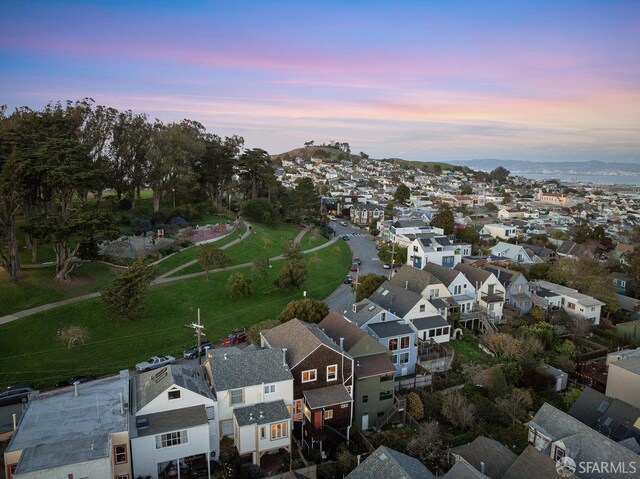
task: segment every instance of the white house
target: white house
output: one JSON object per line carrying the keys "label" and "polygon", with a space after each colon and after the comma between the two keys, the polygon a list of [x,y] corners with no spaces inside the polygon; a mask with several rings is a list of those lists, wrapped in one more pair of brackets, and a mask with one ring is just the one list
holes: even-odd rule
{"label": "white house", "polygon": [[293,377],[285,360],[285,350],[277,348],[271,349],[243,351],[234,348],[227,353],[219,350],[213,352],[209,350],[205,366],[218,402],[220,436],[233,436],[237,451],[242,455],[251,455],[252,462],[259,465],[263,455],[284,449],[290,452],[291,436],[291,410],[293,402]]}
{"label": "white house", "polygon": [[561,306],[567,313],[578,315],[591,321],[596,325],[600,325],[601,307],[606,304],[586,294],[579,293],[577,290],[546,281],[539,280],[532,283],[537,287],[546,290],[561,296]]}
{"label": "white house", "polygon": [[451,269],[461,262],[463,256],[469,256],[471,253],[471,244],[452,244],[446,236],[431,234],[427,234],[419,237],[412,241],[407,250],[407,263],[412,265],[417,269],[422,269],[428,262],[432,262]]}
{"label": "white house", "polygon": [[369,298],[370,301],[376,304],[400,318],[407,320],[411,320],[415,318],[438,315],[440,312],[428,299],[415,292],[400,286],[389,281],[385,281]]}
{"label": "white house", "polygon": [[451,297],[459,307],[459,312],[463,314],[472,311],[476,298],[476,291],[473,285],[462,272],[453,269],[449,269],[434,263],[427,263],[423,269],[439,279],[447,288],[451,294]]}
{"label": "white house", "polygon": [[491,321],[497,324],[501,324],[503,313],[503,307],[505,300],[505,289],[495,275],[476,267],[465,264],[458,264],[455,269],[464,274],[467,278],[474,286],[476,293],[476,301],[478,305],[482,310],[486,311]]}
{"label": "white house", "polygon": [[531,264],[539,262],[543,262],[537,257],[538,261],[533,260],[523,246],[504,242],[499,242],[491,248],[491,254],[499,257],[503,257],[511,260],[517,264]]}
{"label": "white house", "polygon": [[140,374],[132,378],[131,389],[133,395],[131,408],[132,420],[130,430],[131,450],[133,461],[133,472],[135,477],[148,475],[155,478],[182,473],[196,467],[206,472],[210,479],[210,459],[217,459],[219,452],[219,439],[217,417],[217,404],[200,369],[189,365],[172,364],[162,368]]}
{"label": "white house", "polygon": [[517,235],[517,230],[514,225],[494,224],[485,224],[479,233],[481,235],[487,234],[491,235],[495,239],[506,239],[515,238]]}

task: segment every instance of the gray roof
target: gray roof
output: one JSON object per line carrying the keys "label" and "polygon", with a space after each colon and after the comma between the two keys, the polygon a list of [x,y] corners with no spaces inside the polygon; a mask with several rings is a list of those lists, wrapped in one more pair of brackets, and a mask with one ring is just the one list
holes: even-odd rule
{"label": "gray roof", "polygon": [[135,400],[136,402],[136,411],[140,410],[159,395],[175,384],[203,396],[209,398],[213,398],[212,394],[208,386],[200,369],[194,367],[186,364],[171,364],[159,369],[141,373],[135,378],[136,392]]}
{"label": "gray roof", "polygon": [[536,289],[535,288],[535,293],[537,296],[546,298],[557,297],[561,296],[559,293],[549,290],[545,288],[540,287]]}
{"label": "gray roof", "polygon": [[375,316],[381,312],[386,311],[385,309],[366,298],[361,301],[354,304],[356,310],[354,313],[353,308],[347,311],[345,315],[350,321],[361,327],[369,321]]}
{"label": "gray roof", "polygon": [[423,299],[421,295],[392,283],[387,280],[368,298],[373,302],[402,318],[420,301]]}
{"label": "gray roof", "polygon": [[315,324],[310,324],[295,318],[292,320],[261,333],[271,348],[287,348],[287,361],[292,369],[301,361],[316,349],[323,345],[341,354],[341,349]]}
{"label": "gray roof", "polygon": [[469,281],[476,289],[478,284],[483,284],[490,277],[491,273],[483,270],[483,269],[465,264],[460,263],[453,268],[464,274]]}
{"label": "gray roof", "polygon": [[456,270],[447,268],[433,262],[428,262],[423,268],[424,271],[426,271],[438,279],[444,284],[448,287],[457,277],[461,273]]}
{"label": "gray roof", "polygon": [[159,434],[202,425],[208,425],[208,419],[205,406],[203,405],[194,406],[138,416],[136,418],[136,422],[141,419],[147,419],[148,423],[147,427],[137,427],[137,437],[153,435]]}
{"label": "gray roof", "polygon": [[344,385],[340,384],[308,390],[303,393],[308,404],[311,409],[317,409],[323,407],[349,402],[353,401]]}
{"label": "gray roof", "polygon": [[598,420],[609,407],[614,399],[591,388],[586,387],[567,412],[572,416],[588,426],[593,428],[596,424]]}
{"label": "gray roof", "polygon": [[233,412],[237,423],[241,427],[253,424],[262,425],[291,419],[291,414],[287,409],[283,399],[278,401],[256,404],[251,406],[235,408]]}
{"label": "gray roof", "polygon": [[355,469],[351,473],[346,476],[346,479],[390,479],[394,478],[421,479],[435,479],[436,477],[432,472],[417,459],[394,450],[385,446],[380,446]]}
{"label": "gray roof", "polygon": [[486,264],[481,268],[495,275],[498,280],[501,284],[507,288],[522,275],[520,272],[507,269],[507,268],[500,267],[490,264]]}
{"label": "gray roof", "polygon": [[485,463],[485,474],[493,478],[501,477],[504,473],[513,463],[517,459],[517,455],[503,444],[495,440],[483,436],[479,436],[471,442],[451,449],[452,453],[460,456],[477,470],[481,470],[481,462]]}
{"label": "gray roof", "polygon": [[404,323],[400,321],[386,321],[388,322],[375,323],[367,326],[380,338],[383,338],[402,335],[411,334],[415,332],[409,325]]}
{"label": "gray roof", "polygon": [[405,263],[397,272],[389,282],[402,288],[406,288],[416,293],[421,294],[429,285],[442,284],[440,280],[426,271],[415,268]]}
{"label": "gray roof", "polygon": [[563,255],[568,255],[572,253],[576,247],[578,245],[574,242],[570,241],[563,241],[557,249],[557,253]]}
{"label": "gray roof", "polygon": [[294,379],[288,367],[283,362],[282,349],[267,349],[251,351],[221,359],[217,358],[209,361],[213,387],[216,392],[225,390],[241,388],[262,383],[272,383]]}
{"label": "gray roof", "polygon": [[78,386],[79,393],[75,397],[74,386],[68,387],[41,394],[31,400],[5,452],[23,450],[22,457],[16,470],[17,474],[109,457],[111,453],[110,437],[112,433],[127,431],[129,419],[128,412],[121,413],[121,404],[120,393],[125,407],[129,402],[129,371],[122,371],[119,375],[84,383]]}
{"label": "gray roof", "polygon": [[417,318],[412,321],[417,330],[425,330],[442,327],[449,326],[449,324],[445,318],[440,315],[436,315],[436,316]]}
{"label": "gray roof", "polygon": [[489,477],[483,474],[470,465],[466,463],[462,462],[456,462],[452,468],[441,478],[444,479],[490,479]]}
{"label": "gray roof", "polygon": [[556,462],[547,455],[540,452],[533,446],[529,445],[520,455],[504,474],[501,479],[530,479],[534,477],[537,479],[557,479],[560,477],[577,478],[574,474],[560,476],[556,469]]}

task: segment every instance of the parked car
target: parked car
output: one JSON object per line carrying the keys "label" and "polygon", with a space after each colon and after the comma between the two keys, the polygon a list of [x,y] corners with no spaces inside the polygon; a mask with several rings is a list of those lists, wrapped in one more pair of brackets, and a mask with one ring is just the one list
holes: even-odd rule
{"label": "parked car", "polygon": [[348,237],[350,236],[344,235],[343,234],[342,239],[345,241],[349,241],[350,238]]}
{"label": "parked car", "polygon": [[[198,357],[198,346],[196,345],[191,348],[184,351],[182,356],[187,359],[193,359]],[[206,348],[212,348],[213,346],[209,340],[201,341],[201,351],[200,355],[203,356],[206,352]]]}
{"label": "parked car", "polygon": [[161,367],[174,362],[176,359],[175,357],[169,355],[165,356],[152,356],[147,360],[143,362],[136,364],[136,371],[147,371]]}
{"label": "parked car", "polygon": [[27,403],[29,395],[35,390],[28,384],[17,384],[0,389],[0,406],[21,403]]}
{"label": "parked car", "polygon": [[379,250],[383,247],[379,244],[377,244],[376,247],[377,250]]}
{"label": "parked car", "polygon": [[345,227],[349,225],[348,224],[346,221],[342,221],[341,220],[340,225]]}
{"label": "parked car", "polygon": [[343,283],[346,284],[350,284],[354,281],[353,280],[352,276],[348,275],[347,275],[344,280]]}
{"label": "parked car", "polygon": [[361,265],[362,263],[361,259],[359,258],[354,258],[352,262],[354,264]]}
{"label": "parked car", "polygon": [[358,270],[358,265],[356,264],[352,264],[351,268],[350,269],[351,272],[357,272]]}
{"label": "parked car", "polygon": [[239,332],[234,332],[230,334],[226,337],[221,340],[221,344],[226,347],[228,346],[232,346],[239,343],[246,341],[247,337],[247,334],[244,330]]}
{"label": "parked car", "polygon": [[391,267],[389,263],[384,263],[383,266],[384,269],[391,269]]}
{"label": "parked car", "polygon": [[59,388],[60,387],[72,386],[75,382],[82,383],[97,379],[95,375],[83,375],[81,376],[77,376],[64,380],[60,381],[55,384],[55,387]]}

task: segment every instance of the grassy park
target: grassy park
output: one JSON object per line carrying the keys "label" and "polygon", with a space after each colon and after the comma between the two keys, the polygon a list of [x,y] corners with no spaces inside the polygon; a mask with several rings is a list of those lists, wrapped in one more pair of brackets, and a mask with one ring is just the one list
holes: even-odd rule
{"label": "grassy park", "polygon": [[[225,286],[230,272],[222,272],[211,275],[209,280],[201,277],[151,287],[147,294],[144,314],[139,320],[131,322],[118,322],[109,315],[101,299],[89,300],[57,308],[43,313],[0,325],[0,385],[28,381],[41,388],[50,386],[62,378],[80,374],[106,374],[129,368],[153,354],[178,354],[193,342],[193,331],[184,326],[196,319],[196,309],[200,308],[208,338],[215,342],[237,327],[248,327],[255,323],[269,319],[275,319],[290,300],[302,297],[302,290],[307,291],[308,298],[323,299],[339,285],[349,267],[351,254],[347,244],[339,242],[304,258],[308,267],[308,279],[300,291],[290,293],[276,290],[272,282],[279,272],[283,261],[274,262],[267,278],[253,278],[255,292],[252,296],[236,300],[229,299]],[[85,326],[91,335],[86,343],[70,348],[56,341],[57,330],[72,325]],[[252,271],[248,268],[241,271],[250,277]]]}

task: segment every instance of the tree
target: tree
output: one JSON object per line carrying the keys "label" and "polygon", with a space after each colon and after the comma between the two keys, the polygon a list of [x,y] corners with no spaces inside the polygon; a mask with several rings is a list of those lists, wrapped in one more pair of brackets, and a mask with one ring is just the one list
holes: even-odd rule
{"label": "tree", "polygon": [[248,337],[251,342],[259,346],[261,342],[260,333],[263,331],[274,328],[280,324],[280,322],[276,320],[267,320],[255,324],[250,327],[247,332]]}
{"label": "tree", "polygon": [[268,258],[258,258],[253,261],[251,269],[253,274],[261,278],[265,278],[268,276],[269,268],[270,267]]}
{"label": "tree", "polygon": [[512,426],[514,426],[517,418],[523,415],[533,404],[533,399],[531,393],[528,389],[513,388],[507,395],[497,399],[496,403],[501,410],[502,410],[512,418]]}
{"label": "tree", "polygon": [[356,302],[362,301],[363,299],[367,298],[377,290],[380,286],[386,279],[385,276],[379,275],[373,273],[369,273],[359,277],[359,283],[356,288]]}
{"label": "tree", "polygon": [[530,266],[529,270],[527,275],[529,280],[546,279],[551,266],[549,263],[538,263]]}
{"label": "tree", "polygon": [[378,256],[381,261],[397,266],[405,263],[407,259],[407,247],[401,246],[397,244],[385,243],[378,252]]}
{"label": "tree", "polygon": [[491,202],[489,202],[485,204],[485,209],[490,212],[496,212],[498,211],[498,207],[493,203]]}
{"label": "tree", "polygon": [[411,192],[408,186],[404,184],[400,184],[397,188],[394,195],[394,200],[399,203],[404,205],[408,204],[410,198]]}
{"label": "tree", "polygon": [[407,453],[417,458],[424,463],[436,462],[440,460],[443,450],[442,435],[438,423],[434,421],[431,421],[421,424],[415,434],[407,445]]}
{"label": "tree", "polygon": [[490,373],[487,382],[486,386],[490,397],[494,400],[497,398],[501,397],[508,391],[508,386],[503,370],[501,366],[498,365],[490,368]]}
{"label": "tree", "polygon": [[292,239],[287,241],[283,255],[287,260],[303,260],[303,255],[302,250],[299,243]]}
{"label": "tree", "polygon": [[240,157],[238,165],[241,177],[249,182],[250,185],[251,199],[254,200],[258,197],[258,188],[260,184],[268,175],[273,174],[273,171],[270,156],[265,150],[259,148],[255,148],[244,152]]}
{"label": "tree", "polygon": [[489,174],[489,180],[498,182],[500,184],[506,182],[510,173],[506,168],[500,166],[492,170]]}
{"label": "tree", "polygon": [[640,247],[635,247],[633,250],[624,254],[624,259],[626,264],[624,266],[625,271],[633,280],[636,284],[640,284]]}
{"label": "tree", "polygon": [[463,243],[476,244],[480,241],[480,234],[472,227],[465,227],[457,230],[457,237],[459,241]]}
{"label": "tree", "polygon": [[567,390],[562,399],[565,410],[569,410],[581,394],[583,392],[578,388],[571,388]]}
{"label": "tree", "polygon": [[288,304],[278,317],[277,320],[282,323],[286,322],[294,318],[296,318],[309,323],[318,323],[324,319],[329,313],[328,307],[323,301],[311,299],[304,299],[302,300],[294,300],[288,303]]}
{"label": "tree", "polygon": [[265,224],[274,224],[276,221],[276,214],[270,202],[265,198],[259,198],[243,202],[241,206],[241,213],[243,217],[253,221]]}
{"label": "tree", "polygon": [[395,212],[395,204],[392,202],[388,202],[390,203],[387,203],[384,209],[384,218],[387,220],[393,220],[393,219]]}
{"label": "tree", "polygon": [[502,204],[508,204],[512,203],[512,196],[508,193],[504,193],[502,199]]}
{"label": "tree", "polygon": [[220,206],[225,189],[231,184],[235,168],[237,165],[239,155],[245,140],[238,136],[225,137],[224,140],[216,135],[208,134],[204,136],[205,150],[203,156],[197,159],[194,165],[194,169],[198,178],[198,183],[203,187],[213,206]]}
{"label": "tree", "polygon": [[467,184],[468,185],[463,185],[460,190],[460,193],[463,195],[469,195],[473,193],[473,189],[472,186]]}
{"label": "tree", "polygon": [[296,223],[309,222],[313,222],[318,220],[320,215],[320,197],[315,187],[311,178],[306,177],[296,180],[296,186],[288,197],[286,203],[285,208],[288,215],[292,222]]}
{"label": "tree", "polygon": [[214,269],[222,268],[228,265],[231,261],[228,255],[221,249],[212,243],[200,245],[198,253],[197,260],[205,271],[207,280],[209,277],[209,272]]}
{"label": "tree", "polygon": [[521,358],[524,351],[524,345],[522,341],[507,333],[501,333],[486,333],[482,335],[482,340],[489,349],[496,354],[497,357],[503,357],[509,359],[517,359]]}
{"label": "tree", "polygon": [[236,272],[230,275],[227,282],[227,290],[229,295],[232,299],[236,299],[241,298],[246,296],[250,296],[254,293],[253,282],[252,278],[247,278],[241,273]]}
{"label": "tree", "polygon": [[476,408],[469,400],[458,391],[453,391],[445,395],[442,406],[442,414],[451,424],[460,429],[469,429],[475,422]]}
{"label": "tree", "polygon": [[454,214],[449,205],[443,204],[439,209],[438,213],[434,215],[431,221],[431,226],[437,227],[443,229],[446,235],[453,234],[455,223]]}
{"label": "tree", "polygon": [[407,412],[417,421],[421,421],[425,415],[424,410],[424,406],[422,400],[418,394],[414,392],[410,392],[407,397]]}
{"label": "tree", "polygon": [[138,259],[126,270],[114,278],[102,293],[102,298],[115,318],[119,320],[131,321],[139,318],[144,308],[144,298],[146,291],[154,276],[154,270],[147,265],[142,259]]}
{"label": "tree", "polygon": [[570,359],[575,359],[577,354],[578,350],[574,342],[573,342],[569,339],[565,340],[556,347],[556,351],[557,353]]}
{"label": "tree", "polygon": [[13,282],[17,281],[17,275],[20,268],[19,253],[17,235],[17,216],[21,205],[22,189],[17,177],[17,166],[15,156],[12,155],[4,160],[0,156],[0,256],[1,264],[7,273],[8,281]]}
{"label": "tree", "polygon": [[307,270],[306,265],[302,259],[290,259],[285,262],[282,268],[280,275],[275,279],[274,284],[280,289],[286,291],[295,291],[299,289],[307,278]]}
{"label": "tree", "polygon": [[58,330],[58,334],[57,338],[59,342],[67,345],[68,349],[71,349],[78,342],[85,345],[85,341],[87,341],[90,336],[88,328],[81,326],[70,326],[63,329]]}

